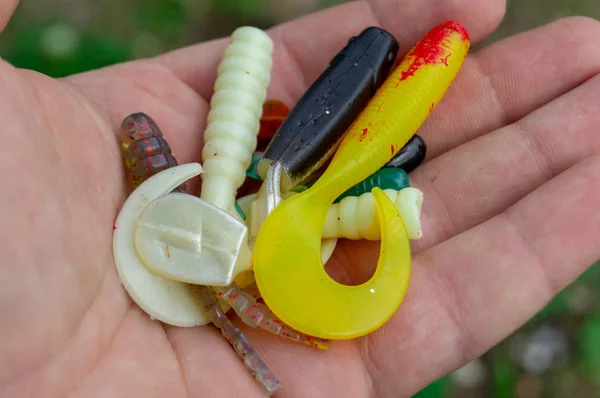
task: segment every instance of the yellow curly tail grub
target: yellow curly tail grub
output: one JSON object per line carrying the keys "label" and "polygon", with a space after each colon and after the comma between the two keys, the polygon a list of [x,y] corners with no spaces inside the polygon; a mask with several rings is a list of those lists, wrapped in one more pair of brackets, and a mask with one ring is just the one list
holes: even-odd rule
{"label": "yellow curly tail grub", "polygon": [[381,250],[376,272],[370,280],[360,286],[344,286],[331,279],[325,271],[320,259],[321,235],[329,207],[341,193],[368,177],[385,164],[416,133],[435,105],[440,101],[458,72],[468,51],[469,43],[465,30],[457,22],[446,22],[436,27],[409,52],[400,65],[389,77],[349,129],[326,171],[311,188],[279,204],[267,218],[258,233],[253,255],[256,281],[265,303],[284,322],[300,332],[317,337],[332,339],[347,339],[362,336],[378,328],[395,312],[404,297],[410,273],[410,249],[408,236],[396,208],[384,192],[377,188],[372,191],[376,205],[381,232]]}

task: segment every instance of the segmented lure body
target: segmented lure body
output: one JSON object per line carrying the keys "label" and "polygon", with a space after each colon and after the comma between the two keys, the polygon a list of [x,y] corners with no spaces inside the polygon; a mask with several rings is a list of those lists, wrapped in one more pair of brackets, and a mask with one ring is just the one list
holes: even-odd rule
{"label": "segmented lure body", "polygon": [[272,59],[273,43],[267,34],[261,30],[250,27],[240,27],[231,34],[231,42],[227,47],[218,68],[218,76],[214,85],[214,93],[211,99],[211,106],[204,135],[205,143],[202,153],[204,171],[202,179],[201,199],[227,211],[232,211],[236,191],[242,184],[253,153],[256,148],[262,110],[270,77]]}
{"label": "segmented lure body", "polygon": [[[381,236],[375,203],[371,190],[352,196],[346,197],[339,202],[331,205],[328,210],[322,233],[322,239],[343,238],[353,240],[380,240]],[[402,218],[405,228],[410,239],[420,239],[422,235],[420,218],[423,199],[423,193],[416,188],[406,187],[395,189],[376,187],[383,190],[386,195],[390,198]],[[252,194],[239,199],[238,206],[241,212],[251,214],[249,208],[256,198],[256,194]],[[291,191],[283,195],[283,199],[288,199],[298,194]],[[252,225],[252,219],[246,221],[247,225]],[[251,237],[256,232],[251,228]]]}
{"label": "segmented lure body", "polygon": [[[376,206],[372,193],[368,191],[358,196],[349,196],[337,203],[330,206],[323,229],[322,238],[344,238],[354,240],[381,240],[381,235]],[[405,188],[397,190],[381,188],[397,209],[402,219],[410,239],[418,239],[422,237],[420,220],[423,197],[422,192],[414,188]]]}
{"label": "segmented lure body", "polygon": [[[232,33],[231,42],[225,50],[222,60],[218,68],[218,77],[215,83],[215,92],[211,99],[211,109],[208,115],[208,124],[205,134],[205,145],[203,149],[204,169],[201,198],[219,208],[239,214],[235,207],[236,190],[243,184],[253,154],[256,148],[257,137],[268,84],[270,80],[271,56],[273,49],[272,42],[266,33],[256,28],[242,27]],[[236,299],[236,295],[225,295],[233,301],[223,300],[240,311],[239,303]],[[226,288],[242,292],[237,285],[233,284]],[[311,340],[306,336],[298,336],[298,341]],[[284,335],[291,329],[282,329],[279,335]],[[240,294],[240,300],[244,297],[249,298],[253,296]],[[261,309],[267,317],[266,307]],[[244,318],[244,313],[240,312],[240,317]],[[244,218],[242,211],[239,218]]]}
{"label": "segmented lure body", "polygon": [[[141,184],[144,180],[161,171],[177,165],[177,161],[171,152],[171,148],[163,137],[162,132],[154,120],[149,116],[141,112],[132,114],[125,118],[122,123],[120,131],[121,151],[128,176],[127,180],[132,190]],[[184,183],[175,189],[180,192],[186,192],[186,187]]]}
{"label": "segmented lure body", "polygon": [[268,395],[272,395],[281,386],[277,379],[273,376],[266,365],[261,359],[240,329],[233,325],[215,299],[214,294],[205,287],[198,286],[193,288],[197,291],[199,298],[207,311],[212,322],[219,329],[224,337],[231,345],[258,382],[264,387]]}
{"label": "segmented lure body", "polygon": [[[177,161],[171,154],[170,148],[161,131],[152,118],[143,113],[134,113],[123,120],[121,131],[121,144],[125,166],[130,172],[130,184],[134,187],[138,186],[151,176],[163,170],[177,166]],[[190,285],[198,292],[198,296],[208,313],[212,323],[221,330],[223,336],[227,339],[256,379],[270,395],[280,386],[278,382],[249,343],[241,331],[232,324],[225,313],[219,305],[211,290],[204,286]],[[148,165],[148,170],[142,173],[135,168],[141,161]],[[145,157],[138,149],[147,144],[146,150],[149,155]],[[182,183],[177,189],[185,191],[185,187]],[[155,153],[151,152],[155,147],[162,150]],[[164,162],[151,162],[157,157]],[[158,146],[152,146],[150,141],[155,142]],[[151,167],[152,164],[158,164],[161,166]]]}
{"label": "segmented lure body", "polygon": [[211,288],[215,294],[220,300],[224,300],[237,314],[244,323],[254,328],[258,327],[285,338],[321,349],[327,349],[327,341],[319,338],[314,338],[301,333],[290,328],[281,321],[270,311],[266,305],[257,302],[256,297],[250,293],[241,289],[236,283],[226,287],[221,287],[215,286]]}

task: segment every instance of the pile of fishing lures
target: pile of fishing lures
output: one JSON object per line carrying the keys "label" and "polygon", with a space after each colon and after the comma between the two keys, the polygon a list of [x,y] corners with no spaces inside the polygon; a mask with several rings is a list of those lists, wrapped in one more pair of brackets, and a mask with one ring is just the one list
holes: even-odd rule
{"label": "pile of fishing lures", "polygon": [[[319,349],[328,349],[328,341],[361,337],[381,327],[398,308],[406,292],[410,274],[410,239],[422,238],[420,219],[423,193],[409,184],[408,174],[425,159],[426,145],[416,132],[446,92],[460,69],[470,46],[467,31],[458,23],[450,20],[435,27],[407,54],[392,72],[400,48],[390,33],[371,26],[349,41],[292,109],[279,101],[265,98],[271,75],[273,44],[267,33],[249,26],[235,29],[219,66],[204,136],[202,163],[178,164],[161,129],[150,116],[140,112],[127,116],[120,127],[121,151],[131,192],[114,224],[113,252],[118,273],[128,294],[151,318],[180,328],[214,324],[229,341],[251,373],[270,396],[281,386],[240,330],[231,323],[227,314],[231,308],[244,323]],[[339,238],[381,240],[381,251],[376,272],[370,280],[359,286],[343,286],[329,277],[322,266],[332,254]],[[202,181],[200,197],[186,193],[186,181],[200,174]]]}

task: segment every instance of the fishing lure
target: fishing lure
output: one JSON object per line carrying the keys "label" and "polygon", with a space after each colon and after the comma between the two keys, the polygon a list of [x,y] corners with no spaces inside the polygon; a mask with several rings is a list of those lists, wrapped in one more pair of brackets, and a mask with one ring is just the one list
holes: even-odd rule
{"label": "fishing lure", "polygon": [[394,63],[398,50],[398,44],[391,34],[377,27],[369,27],[356,37],[351,38],[348,43],[331,61],[328,67],[306,92],[285,119],[267,148],[258,166],[258,174],[265,180],[258,192],[256,205],[252,207],[253,211],[252,218],[257,228],[281,200],[281,191],[286,192],[305,180],[326,163],[333,154],[344,132],[360,112],[381,85]]}
{"label": "fishing lure", "polygon": [[[357,196],[347,196],[338,203],[331,205],[327,214],[322,232],[322,238],[344,238],[354,240],[381,240],[381,236],[377,214],[376,204],[372,193],[368,191]],[[423,194],[419,189],[408,187],[397,190],[377,187],[382,190],[393,203],[401,218],[409,239],[422,239],[422,232],[420,219],[423,200]]]}
{"label": "fishing lure", "polygon": [[182,327],[191,327],[205,325],[210,323],[207,312],[203,310],[202,306],[188,284],[164,278],[150,271],[138,256],[135,247],[135,239],[137,222],[148,204],[161,197],[169,194],[176,187],[187,180],[198,175],[202,172],[202,167],[198,164],[188,164],[167,169],[159,172],[150,177],[133,190],[124,203],[113,225],[113,250],[114,260],[119,277],[125,289],[136,304],[153,318],[170,325]]}
{"label": "fishing lure", "polygon": [[[332,204],[328,211],[322,233],[325,242],[329,239],[343,238],[353,240],[377,240],[381,239],[375,204],[371,191],[361,192],[356,196],[347,196],[338,203]],[[386,189],[379,187],[388,196],[400,214],[408,235],[409,239],[422,239],[422,234],[420,217],[423,200],[423,193],[416,188],[408,187],[397,189]],[[236,201],[242,212],[250,214],[249,210],[256,197],[256,193],[241,198]],[[298,194],[291,191],[283,195],[286,199]],[[248,225],[252,225],[253,219],[245,219]]]}
{"label": "fishing lure", "polygon": [[[245,172],[250,163],[251,156],[255,150],[260,121],[265,101],[266,91],[270,78],[271,56],[273,49],[272,41],[266,33],[256,28],[243,27],[235,30],[231,36],[232,40],[226,49],[218,69],[218,75],[208,117],[208,124],[205,135],[205,144],[203,150],[204,165],[207,170],[203,177],[201,198],[219,208],[226,211],[234,211],[235,192],[243,183]],[[281,323],[278,319],[273,317],[266,307],[261,307],[254,302],[249,306],[238,306],[240,299],[249,304],[250,296],[232,294],[223,296],[232,300],[228,302],[244,322],[253,318],[244,315],[251,311],[252,316],[264,318],[267,322],[253,325],[273,331],[269,326],[272,322]],[[295,339],[300,342],[314,344],[320,348],[326,348],[326,343],[305,336]],[[278,332],[281,336],[291,338],[292,330],[282,325]],[[237,289],[234,283],[226,289]],[[242,249],[249,253],[249,249],[245,244]],[[211,289],[219,289],[216,285]],[[294,331],[296,336],[302,335]]]}
{"label": "fishing lure", "polygon": [[[207,317],[222,332],[223,336],[227,339],[259,383],[263,385],[266,391],[271,394],[279,387],[279,383],[274,377],[255,351],[239,328],[234,327],[218,303],[216,297],[206,286],[189,286],[197,292],[198,298],[202,303],[206,311]],[[149,116],[139,113],[129,116],[125,119],[123,125],[129,128],[128,132],[135,131],[147,131],[146,126],[152,125],[153,137],[160,137],[165,148],[169,147],[155,122]],[[134,157],[135,151],[128,151],[138,140],[132,140],[132,135],[137,138],[134,134],[122,134],[121,139],[124,150],[124,161],[125,165],[134,164],[139,161]],[[138,177],[135,182],[138,186],[154,174],[149,172]],[[175,158],[171,156],[168,164],[161,171],[178,166]],[[169,218],[170,214],[164,214],[164,217]]]}
{"label": "fishing lure", "polygon": [[[172,207],[160,207],[160,203],[167,203],[174,199],[180,199],[176,204],[178,208],[184,207],[183,213],[187,215],[186,221],[198,224],[208,239],[213,238],[214,230],[205,229],[196,218],[206,219],[207,213],[186,209],[186,199],[195,203],[203,203],[199,198],[179,193],[172,194],[158,197],[147,204],[145,209],[139,211],[137,226],[133,232],[137,254],[144,263],[135,271],[146,275],[135,278],[129,277],[130,273],[120,273],[135,300],[153,316],[158,313],[161,321],[172,319],[168,313],[166,317],[161,316],[162,307],[174,304],[169,300],[173,294],[171,287],[180,296],[188,296],[184,290],[193,290],[203,306],[206,319],[220,329],[223,335],[230,343],[248,368],[269,394],[273,393],[280,385],[251,346],[239,328],[233,326],[223,309],[233,308],[243,322],[253,327],[259,327],[285,338],[321,349],[327,349],[327,342],[318,338],[312,338],[296,331],[283,324],[264,304],[257,303],[256,298],[250,293],[245,291],[235,283],[225,287],[189,285],[150,274],[142,268],[150,263],[144,260],[145,251],[157,249],[156,240],[149,239],[143,232],[148,230],[152,235],[160,227],[168,226],[167,236],[176,235],[183,233],[172,224],[169,219],[177,216],[177,212],[169,211]],[[140,120],[152,124],[155,132],[161,132],[155,122],[147,115],[140,113],[127,117],[124,122],[128,125],[131,120]],[[170,238],[174,243],[170,250],[167,244],[166,253],[171,258],[184,240]],[[163,291],[162,302],[158,300],[148,301],[143,296],[148,294],[149,288],[155,288],[154,295],[160,297]],[[224,213],[221,220],[209,224],[219,224],[225,233],[230,230],[224,223],[228,215]],[[173,156],[171,165],[162,171],[167,172],[172,168],[178,168]],[[115,257],[121,258],[125,251],[115,248]],[[131,267],[131,262],[116,261],[118,265]],[[143,175],[138,182],[138,186],[150,178]],[[125,156],[124,163],[131,164],[133,159]],[[155,283],[150,286],[142,286],[149,279]],[[222,244],[227,237],[216,236]],[[119,231],[125,226],[119,224]],[[187,241],[196,242],[193,237]],[[170,191],[162,189],[163,193]],[[189,236],[189,230],[184,231]]]}
{"label": "fishing lure", "polygon": [[244,335],[240,328],[234,326],[215,299],[214,293],[210,291],[207,287],[199,287],[195,286],[194,289],[198,292],[198,296],[207,312],[214,325],[219,329],[224,337],[234,349],[243,362],[246,367],[256,379],[259,384],[261,384],[269,396],[273,395],[281,386],[279,382],[273,375]]}
{"label": "fishing lure", "polygon": [[202,153],[203,165],[206,172],[202,174],[201,199],[227,211],[236,212],[233,208],[236,191],[244,181],[246,170],[250,164],[251,157],[256,148],[259,123],[269,81],[272,62],[273,43],[264,31],[251,27],[240,27],[231,34],[231,41],[225,50],[218,68],[218,76],[214,85],[214,93],[211,99],[211,108],[208,115],[207,126],[204,135],[205,142]]}
{"label": "fishing lure", "polygon": [[[236,191],[244,181],[245,171],[250,162],[250,158],[256,147],[256,136],[270,78],[273,44],[268,35],[260,29],[249,27],[242,27],[235,30],[219,64],[206,129],[204,135],[205,141],[202,153],[205,172],[201,175],[202,183],[200,202],[187,198],[171,198],[158,200],[148,211],[160,205],[164,212],[179,213],[178,219],[172,216],[166,224],[178,223],[181,230],[178,236],[164,230],[163,225],[154,229],[153,222],[161,218],[159,210],[154,210],[153,218],[143,232],[144,238],[138,239],[139,253],[153,272],[170,279],[202,285],[229,285],[239,273],[251,269],[251,254],[246,239],[247,229],[243,223],[228,219],[222,212],[228,213],[239,219],[243,218],[235,209],[234,203]],[[168,234],[187,249],[177,251],[178,267],[172,266],[175,262],[157,242],[163,242]],[[203,216],[197,220],[198,227],[194,229],[191,209],[189,218],[173,201],[179,201]],[[212,228],[212,234],[205,233],[207,228]]]}
{"label": "fishing lure", "polygon": [[290,112],[289,108],[281,101],[271,99],[266,101],[263,105],[262,116],[260,120],[260,127],[258,135],[257,151],[264,152],[275,135],[281,125]]}
{"label": "fishing lure", "polygon": [[246,171],[246,178],[243,183],[238,189],[235,198],[245,196],[249,194],[257,192],[261,188],[262,179],[257,173],[257,167],[258,163],[262,157],[263,153],[258,151],[253,153],[250,165]]}
{"label": "fishing lure", "polygon": [[[173,156],[170,147],[164,138],[162,132],[153,119],[143,113],[134,113],[125,118],[122,123],[120,130],[121,154],[125,165],[127,176],[127,181],[132,189],[136,188],[141,182],[153,175],[172,166],[177,165],[177,161]],[[174,189],[179,192],[186,192],[186,185],[184,184]]]}
{"label": "fishing lure", "polygon": [[394,63],[398,50],[398,44],[391,34],[377,27],[369,27],[356,37],[351,38],[348,44],[332,59],[327,68],[305,93],[285,119],[267,148],[258,169],[262,179],[266,178],[268,168],[275,163],[282,164],[282,191],[288,191],[321,166],[333,153],[343,134],[384,81]]}
{"label": "fishing lure", "polygon": [[266,305],[257,302],[256,297],[246,288],[243,289],[235,283],[227,287],[215,286],[211,287],[211,289],[219,299],[225,301],[236,313],[244,323],[254,328],[260,328],[287,339],[307,345],[323,350],[328,348],[326,340],[309,336],[292,329],[280,321],[269,309]]}
{"label": "fishing lure", "polygon": [[343,199],[349,196],[356,197],[360,196],[364,193],[371,192],[373,188],[377,187],[383,190],[390,189],[398,191],[410,186],[408,175],[403,169],[389,168],[382,168],[364,180],[350,188],[335,199],[334,203],[338,203]]}
{"label": "fishing lure", "polygon": [[402,169],[407,173],[409,173],[418,167],[424,160],[426,156],[426,145],[423,139],[419,136],[415,134],[407,143],[391,160],[384,165],[385,168],[397,168]]}
{"label": "fishing lure", "polygon": [[264,154],[263,152],[254,152],[252,156],[251,164],[250,165],[246,172],[246,176],[253,179],[260,181],[262,181],[262,179],[258,174],[257,170],[258,164],[262,158]]}
{"label": "fishing lure", "polygon": [[436,26],[405,56],[399,66],[394,70],[347,131],[327,169],[312,187],[280,203],[264,222],[258,234],[253,253],[255,278],[265,304],[285,323],[302,333],[329,339],[347,339],[362,336],[376,329],[386,322],[398,308],[406,292],[410,275],[410,246],[405,227],[394,205],[381,189],[375,187],[372,192],[376,206],[381,232],[381,249],[376,271],[372,278],[359,286],[344,286],[331,279],[320,262],[319,250],[323,226],[330,206],[337,197],[384,166],[392,157],[394,152],[406,144],[417,131],[444,95],[461,68],[469,48],[469,39],[466,31],[458,22],[450,21]]}

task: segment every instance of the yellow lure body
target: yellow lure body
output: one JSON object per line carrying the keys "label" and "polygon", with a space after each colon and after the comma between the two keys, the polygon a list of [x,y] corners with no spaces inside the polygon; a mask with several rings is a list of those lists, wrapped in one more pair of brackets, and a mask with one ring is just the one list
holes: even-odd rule
{"label": "yellow lure body", "polygon": [[411,257],[409,239],[397,209],[381,189],[376,188],[372,191],[376,206],[381,233],[381,249],[376,271],[370,280],[358,286],[345,286],[328,277],[321,260],[321,234],[330,205],[344,191],[365,179],[384,165],[414,135],[443,96],[460,70],[469,49],[469,39],[465,29],[456,22],[450,21],[436,26],[406,55],[400,64],[390,75],[346,133],[328,168],[311,188],[280,203],[267,218],[259,231],[253,253],[254,271],[257,284],[264,301],[277,317],[294,329],[312,336],[329,339],[350,339],[370,333],[385,323],[399,307],[408,287]]}

